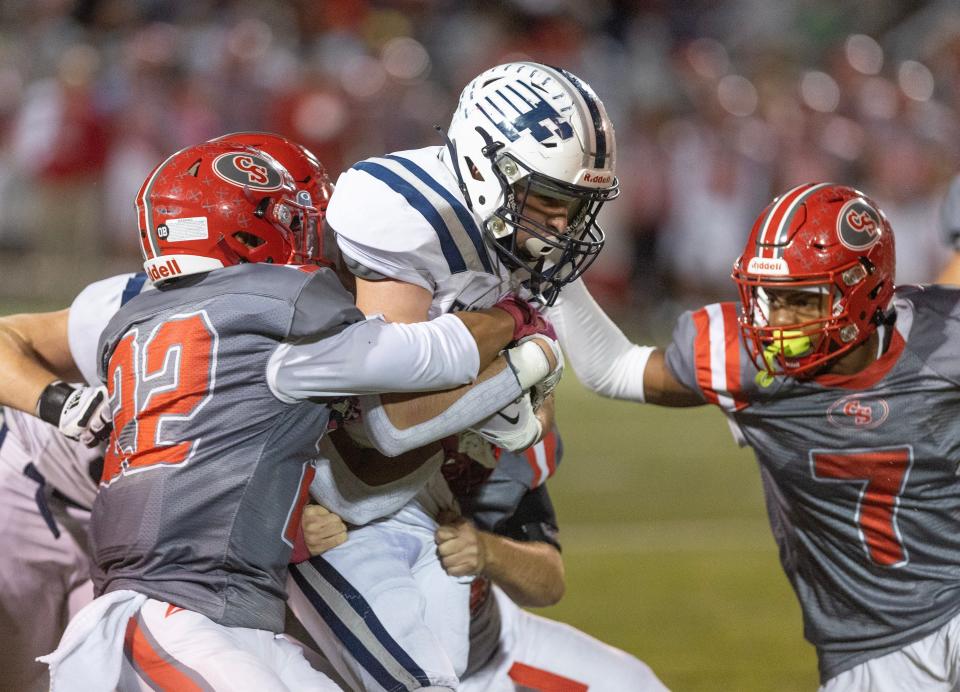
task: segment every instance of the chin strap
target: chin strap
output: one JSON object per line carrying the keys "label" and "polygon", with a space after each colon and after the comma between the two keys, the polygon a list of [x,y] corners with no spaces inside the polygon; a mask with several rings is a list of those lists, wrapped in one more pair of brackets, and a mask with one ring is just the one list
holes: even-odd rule
{"label": "chin strap", "polygon": [[440,134],[451,157],[451,165],[456,176],[459,188],[467,204],[468,210],[473,211],[473,205],[461,172],[458,159],[456,146],[443,129],[439,125],[435,125],[434,129]]}

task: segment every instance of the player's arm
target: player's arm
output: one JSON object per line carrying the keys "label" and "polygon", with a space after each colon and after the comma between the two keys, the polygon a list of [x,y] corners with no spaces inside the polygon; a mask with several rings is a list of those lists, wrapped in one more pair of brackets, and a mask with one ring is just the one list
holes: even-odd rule
{"label": "player's arm", "polygon": [[67,330],[69,309],[54,312],[23,314],[0,317],[0,404],[32,414],[36,414],[38,400],[44,389],[55,380],[76,381],[82,378],[73,360],[68,341]]}
{"label": "player's arm", "polygon": [[523,542],[478,529],[471,521],[463,517],[442,516],[440,525],[434,534],[438,555],[445,570],[451,576],[482,576],[489,579],[505,591],[512,600],[522,607],[545,607],[557,603],[562,597],[565,589],[564,566],[559,550],[547,542],[535,541]]}
{"label": "player's arm", "polygon": [[669,369],[662,350],[632,343],[595,302],[581,280],[566,286],[555,306],[547,312],[555,327],[565,354],[580,381],[588,388],[605,397],[677,407],[699,405],[704,403],[701,397],[678,380]]}

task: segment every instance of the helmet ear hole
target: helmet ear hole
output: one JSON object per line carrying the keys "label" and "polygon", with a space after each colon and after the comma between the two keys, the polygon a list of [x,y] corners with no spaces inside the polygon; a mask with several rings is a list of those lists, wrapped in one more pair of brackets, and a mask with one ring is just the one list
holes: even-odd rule
{"label": "helmet ear hole", "polygon": [[266,241],[258,236],[245,231],[238,231],[232,234],[232,237],[244,245],[250,248],[256,248],[266,243]]}
{"label": "helmet ear hole", "polygon": [[475,164],[470,157],[465,156],[464,159],[467,162],[468,170],[472,178],[480,182],[486,181],[478,168]]}

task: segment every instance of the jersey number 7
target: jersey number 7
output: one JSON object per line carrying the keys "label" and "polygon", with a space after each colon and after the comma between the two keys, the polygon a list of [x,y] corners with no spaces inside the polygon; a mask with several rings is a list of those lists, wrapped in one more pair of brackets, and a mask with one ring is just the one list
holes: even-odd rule
{"label": "jersey number 7", "polygon": [[177,423],[192,419],[211,396],[214,389],[218,336],[205,311],[177,315],[155,326],[144,339],[138,328],[131,329],[117,344],[109,362],[107,382],[115,428],[105,456],[101,485],[109,485],[121,476],[189,461],[200,441],[179,439],[176,433]]}
{"label": "jersey number 7", "polygon": [[861,486],[854,519],[856,523],[861,543],[869,559],[875,564],[888,567],[898,567],[906,564],[909,558],[900,533],[897,521],[900,497],[906,485],[912,460],[912,450],[909,446],[885,449],[861,450],[855,452],[815,450],[810,452],[813,477],[818,481],[856,483]]}

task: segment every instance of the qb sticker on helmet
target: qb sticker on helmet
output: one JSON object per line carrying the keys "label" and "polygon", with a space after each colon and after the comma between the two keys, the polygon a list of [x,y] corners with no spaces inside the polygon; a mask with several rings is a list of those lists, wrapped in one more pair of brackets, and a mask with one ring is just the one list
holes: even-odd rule
{"label": "qb sticker on helmet", "polygon": [[837,231],[840,242],[847,248],[857,251],[868,249],[879,240],[881,231],[881,222],[878,212],[863,200],[855,198],[848,201],[843,207],[837,217]]}
{"label": "qb sticker on helmet", "polygon": [[263,191],[279,190],[283,184],[282,178],[278,172],[262,158],[251,154],[227,153],[216,158],[213,163],[213,169],[217,176],[229,183],[242,187],[247,187]]}

